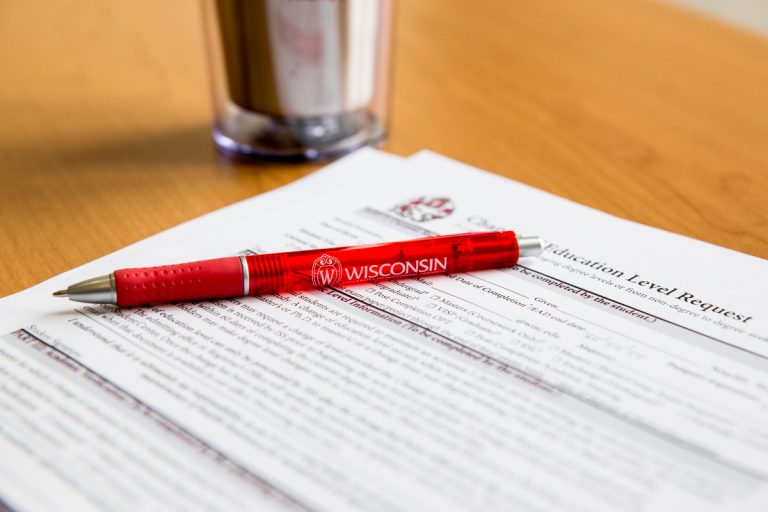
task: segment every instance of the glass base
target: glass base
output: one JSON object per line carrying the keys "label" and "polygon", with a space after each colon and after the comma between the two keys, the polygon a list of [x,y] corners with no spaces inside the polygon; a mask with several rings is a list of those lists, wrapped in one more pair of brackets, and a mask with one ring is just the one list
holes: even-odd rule
{"label": "glass base", "polygon": [[218,124],[213,128],[213,137],[218,150],[228,157],[245,160],[292,161],[321,161],[336,158],[364,146],[377,145],[383,142],[385,135],[383,124],[370,112],[354,112],[312,117],[271,117],[241,110]]}

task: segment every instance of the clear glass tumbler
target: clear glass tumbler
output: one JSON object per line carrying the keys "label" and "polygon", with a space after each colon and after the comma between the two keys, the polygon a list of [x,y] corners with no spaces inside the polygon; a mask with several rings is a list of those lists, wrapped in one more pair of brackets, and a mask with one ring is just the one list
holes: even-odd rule
{"label": "clear glass tumbler", "polygon": [[336,157],[362,146],[379,144],[386,136],[392,0],[202,0],[206,39],[215,113],[213,136],[218,149],[228,155],[247,159],[320,160]]}

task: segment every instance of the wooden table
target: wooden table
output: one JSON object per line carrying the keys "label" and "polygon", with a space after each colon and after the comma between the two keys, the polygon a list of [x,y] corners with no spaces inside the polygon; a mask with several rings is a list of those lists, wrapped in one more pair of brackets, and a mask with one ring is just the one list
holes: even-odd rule
{"label": "wooden table", "polygon": [[[768,258],[768,41],[673,8],[643,0],[483,0],[477,1],[401,0],[398,6],[391,137],[384,149],[404,156],[425,147],[616,215]],[[4,3],[0,15],[0,295],[8,294],[201,214],[292,181],[314,170],[313,166],[232,165],[217,157],[209,137],[210,113],[198,4],[185,0],[117,2],[32,0]]]}

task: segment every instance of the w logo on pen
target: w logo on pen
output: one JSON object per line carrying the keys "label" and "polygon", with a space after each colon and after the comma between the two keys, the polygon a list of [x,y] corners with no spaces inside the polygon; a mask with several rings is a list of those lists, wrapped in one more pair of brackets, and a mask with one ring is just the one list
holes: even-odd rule
{"label": "w logo on pen", "polygon": [[313,286],[320,288],[336,285],[342,279],[342,267],[340,261],[336,258],[327,254],[323,254],[314,260],[311,274]]}

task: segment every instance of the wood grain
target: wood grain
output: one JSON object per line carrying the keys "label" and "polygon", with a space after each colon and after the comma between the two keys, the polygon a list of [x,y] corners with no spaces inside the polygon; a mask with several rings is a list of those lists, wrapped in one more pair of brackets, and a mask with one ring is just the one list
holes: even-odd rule
{"label": "wood grain", "polygon": [[[768,41],[673,8],[643,0],[484,0],[476,2],[421,0],[398,2],[391,136],[385,149],[404,156],[425,147],[613,214],[762,257],[768,254]],[[0,261],[0,295],[9,294],[188,219],[289,182],[311,172],[315,166],[234,165],[217,157],[209,138],[210,111],[198,6],[187,0],[121,2],[89,0],[5,2],[0,8]]]}

